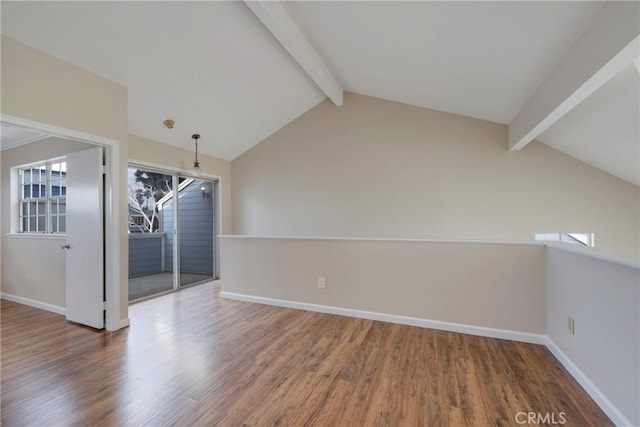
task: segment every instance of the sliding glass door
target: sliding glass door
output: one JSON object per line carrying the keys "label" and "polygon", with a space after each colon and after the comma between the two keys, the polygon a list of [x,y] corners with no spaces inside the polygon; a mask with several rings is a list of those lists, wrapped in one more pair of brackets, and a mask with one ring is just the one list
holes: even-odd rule
{"label": "sliding glass door", "polygon": [[215,276],[214,266],[215,254],[214,250],[215,232],[214,212],[215,188],[214,182],[201,179],[191,179],[188,185],[184,187],[180,194],[178,202],[179,269],[179,286],[185,286],[203,281],[212,280]]}
{"label": "sliding glass door", "polygon": [[212,280],[216,278],[217,193],[217,181],[197,178],[132,166],[129,170],[129,296],[130,301],[194,284]]}

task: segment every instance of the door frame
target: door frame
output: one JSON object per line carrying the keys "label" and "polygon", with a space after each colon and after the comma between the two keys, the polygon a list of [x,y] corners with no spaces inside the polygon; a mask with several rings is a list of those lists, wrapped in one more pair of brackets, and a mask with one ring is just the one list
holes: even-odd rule
{"label": "door frame", "polygon": [[120,196],[120,141],[102,137],[5,114],[1,114],[0,123],[18,127],[56,137],[75,140],[104,148],[106,166],[105,173],[104,206],[105,222],[105,233],[104,237],[105,251],[105,307],[106,315],[105,328],[109,331],[115,331],[129,325],[128,319],[121,319],[121,302],[120,275],[121,271],[120,250],[123,242],[121,237]]}
{"label": "door frame", "polygon": [[[214,279],[220,279],[220,273],[219,269],[220,263],[220,249],[219,234],[222,229],[222,217],[221,194],[222,178],[217,175],[202,172],[196,177],[192,170],[140,160],[130,158],[126,167],[138,167],[142,169],[146,168],[153,172],[165,173],[175,175],[191,178],[202,178],[213,182],[212,193],[213,191],[214,215],[214,236],[215,254],[213,267],[215,272]],[[174,214],[174,221],[177,221],[177,215]],[[177,245],[177,238],[173,243]],[[174,223],[174,229],[178,226]],[[177,202],[174,207],[177,209]],[[175,276],[174,278],[174,287],[175,285]]]}

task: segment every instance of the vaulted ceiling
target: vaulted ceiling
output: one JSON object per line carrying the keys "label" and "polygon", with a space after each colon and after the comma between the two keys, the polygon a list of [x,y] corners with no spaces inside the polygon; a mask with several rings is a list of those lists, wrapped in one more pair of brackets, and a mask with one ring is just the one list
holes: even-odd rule
{"label": "vaulted ceiling", "polygon": [[[529,117],[527,108],[538,111],[535,96],[600,14],[604,3],[588,1],[546,2],[329,2],[295,1],[263,6],[258,3],[225,2],[1,2],[2,33],[128,87],[130,133],[189,149],[193,148],[190,134],[199,131],[202,152],[231,160],[328,97],[339,105],[342,89],[363,94],[511,125]],[[571,111],[536,134],[540,141],[640,186],[639,71],[629,62],[624,70],[614,73]],[[161,126],[166,117],[177,121],[173,131]]]}

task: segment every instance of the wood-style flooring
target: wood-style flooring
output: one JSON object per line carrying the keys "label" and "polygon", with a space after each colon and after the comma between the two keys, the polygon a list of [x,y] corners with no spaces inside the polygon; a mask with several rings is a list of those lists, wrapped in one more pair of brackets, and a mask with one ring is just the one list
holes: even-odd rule
{"label": "wood-style flooring", "polygon": [[516,417],[519,412],[550,414],[556,422],[566,418],[566,426],[604,426],[612,423],[545,347],[421,328],[220,299],[216,284],[204,284],[130,306],[131,327],[111,334],[67,323],[61,316],[3,300],[1,315],[1,420],[3,426],[163,426],[167,425],[280,426],[475,426],[518,425]]}

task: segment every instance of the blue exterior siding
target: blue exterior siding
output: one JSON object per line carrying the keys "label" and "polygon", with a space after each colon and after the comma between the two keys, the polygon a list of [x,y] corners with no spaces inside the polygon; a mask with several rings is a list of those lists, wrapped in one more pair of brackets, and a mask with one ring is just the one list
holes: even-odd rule
{"label": "blue exterior siding", "polygon": [[155,233],[153,234],[136,235],[134,234],[130,235],[129,242],[129,277],[134,277],[141,276],[163,272],[162,265],[162,248],[164,241],[164,233]]}
{"label": "blue exterior siding", "polygon": [[165,232],[166,236],[165,241],[165,271],[173,272],[173,256],[174,236],[172,231],[173,229],[173,203],[171,199],[164,204],[160,213],[160,229]]}
{"label": "blue exterior siding", "polygon": [[[195,180],[179,192],[179,207],[180,255],[180,268],[182,273],[192,273],[214,275],[214,206],[212,188],[213,183],[200,180]],[[161,222],[163,230],[167,231],[172,229],[173,217],[173,200],[168,200],[163,206]],[[167,232],[165,243],[165,271],[172,271],[173,267],[172,249],[174,242],[173,233]],[[206,186],[207,191],[206,198],[202,197],[201,186]]]}

